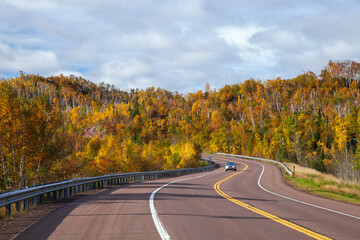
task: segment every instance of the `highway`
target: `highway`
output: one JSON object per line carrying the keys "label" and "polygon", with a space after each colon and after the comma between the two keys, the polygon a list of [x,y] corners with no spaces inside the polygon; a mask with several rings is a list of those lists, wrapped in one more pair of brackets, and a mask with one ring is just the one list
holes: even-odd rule
{"label": "highway", "polygon": [[[209,172],[193,174],[184,176],[123,185],[107,189],[99,193],[77,199],[49,214],[19,235],[16,239],[258,239],[360,239],[360,206],[340,202],[315,196],[296,190],[283,181],[280,169],[274,165],[267,163],[214,155],[212,160],[221,165],[219,169]],[[224,164],[228,161],[236,161],[238,171],[224,171]]]}

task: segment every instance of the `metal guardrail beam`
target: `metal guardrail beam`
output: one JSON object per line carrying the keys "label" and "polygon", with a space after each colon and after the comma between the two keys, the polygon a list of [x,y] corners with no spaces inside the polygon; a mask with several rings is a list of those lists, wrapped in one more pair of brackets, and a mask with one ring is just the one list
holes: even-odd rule
{"label": "metal guardrail beam", "polygon": [[215,162],[204,159],[200,160],[209,162],[211,165],[206,167],[181,169],[149,172],[129,173],[99,176],[100,177],[91,177],[75,179],[54,183],[17,190],[0,194],[0,207],[6,206],[7,214],[10,215],[12,210],[11,204],[15,203],[15,210],[20,212],[21,206],[21,202],[23,202],[23,209],[26,210],[29,208],[30,199],[33,205],[42,204],[46,201],[56,200],[70,196],[77,193],[104,187],[108,185],[118,185],[116,184],[135,182],[156,179],[166,177],[178,176],[192,173],[203,172],[211,170],[215,168]]}
{"label": "metal guardrail beam", "polygon": [[288,174],[292,176],[294,174],[282,163],[274,160],[259,158],[246,156],[240,155],[229,154],[221,153],[216,153],[214,154],[220,155],[231,156],[236,157],[243,158],[251,160],[256,160],[270,162],[274,163],[279,164],[288,172]]}

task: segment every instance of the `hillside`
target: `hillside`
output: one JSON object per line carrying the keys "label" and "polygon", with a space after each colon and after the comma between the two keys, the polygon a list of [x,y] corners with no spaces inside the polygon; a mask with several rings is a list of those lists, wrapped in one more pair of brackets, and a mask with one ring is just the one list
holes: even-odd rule
{"label": "hillside", "polygon": [[21,187],[24,179],[27,186],[77,177],[90,176],[123,172],[146,171],[199,166],[198,159],[202,151],[226,152],[252,156],[256,156],[297,163],[334,174],[346,180],[360,181],[359,171],[360,165],[360,146],[358,146],[360,121],[360,63],[347,61],[334,63],[330,61],[319,76],[309,72],[299,75],[295,78],[258,81],[251,79],[239,84],[227,85],[218,90],[213,90],[207,85],[206,90],[184,95],[161,89],[150,88],[143,90],[120,91],[113,86],[102,84],[98,85],[79,77],[69,76],[46,77],[20,73],[18,78],[0,81],[0,190],[8,190]]}

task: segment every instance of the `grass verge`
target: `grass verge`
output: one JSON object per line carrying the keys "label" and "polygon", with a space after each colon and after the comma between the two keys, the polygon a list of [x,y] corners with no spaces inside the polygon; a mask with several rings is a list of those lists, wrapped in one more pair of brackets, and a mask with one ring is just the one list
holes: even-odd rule
{"label": "grass verge", "polygon": [[350,203],[360,205],[360,185],[352,182],[345,182],[341,180],[330,174],[325,174],[309,168],[303,167],[299,165],[291,163],[285,163],[289,169],[293,170],[295,165],[295,176],[285,176],[286,181],[290,184],[297,188],[308,192],[316,195]]}

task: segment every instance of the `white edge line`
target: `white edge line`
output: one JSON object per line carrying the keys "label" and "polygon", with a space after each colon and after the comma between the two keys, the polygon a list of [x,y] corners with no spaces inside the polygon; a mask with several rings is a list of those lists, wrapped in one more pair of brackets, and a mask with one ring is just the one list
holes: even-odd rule
{"label": "white edge line", "polygon": [[253,163],[255,163],[262,166],[262,168],[263,168],[258,180],[258,186],[265,191],[269,193],[286,199],[296,202],[306,205],[311,206],[317,208],[335,213],[360,220],[360,217],[359,217],[345,213],[334,210],[316,205],[305,202],[288,197],[272,192],[264,188],[260,183],[261,179],[265,169],[264,165],[256,162]]}
{"label": "white edge line", "polygon": [[153,221],[159,234],[160,235],[162,240],[170,240],[171,238],[170,236],[164,227],[157,213],[156,209],[154,205],[154,200],[155,194],[163,188],[169,185],[174,183],[183,181],[188,180],[199,178],[213,174],[219,172],[214,172],[206,174],[200,176],[178,180],[165,184],[154,191],[152,193],[149,200],[150,209]]}

